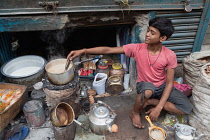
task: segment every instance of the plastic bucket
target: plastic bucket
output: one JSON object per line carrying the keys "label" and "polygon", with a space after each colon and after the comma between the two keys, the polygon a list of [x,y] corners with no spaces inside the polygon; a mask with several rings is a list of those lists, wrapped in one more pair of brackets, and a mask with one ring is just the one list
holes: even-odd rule
{"label": "plastic bucket", "polygon": [[105,92],[105,85],[107,77],[107,74],[103,73],[97,73],[95,76],[93,83],[93,87],[96,91],[96,93],[100,95],[100,94],[104,94]]}
{"label": "plastic bucket", "polygon": [[41,101],[37,100],[33,100],[26,102],[23,108],[23,111],[26,118],[26,120],[28,124],[28,126],[33,127],[38,127],[44,124],[46,118],[45,117],[44,111],[43,109],[43,105]]}

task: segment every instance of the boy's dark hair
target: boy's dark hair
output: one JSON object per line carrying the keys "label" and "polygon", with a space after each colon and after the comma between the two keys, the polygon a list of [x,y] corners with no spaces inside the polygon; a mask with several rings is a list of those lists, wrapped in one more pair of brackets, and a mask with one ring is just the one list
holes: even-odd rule
{"label": "boy's dark hair", "polygon": [[151,19],[149,22],[149,26],[151,26],[159,30],[161,36],[166,36],[167,38],[167,39],[173,34],[174,30],[173,24],[172,23],[170,19],[165,18],[161,17],[156,17],[158,18]]}

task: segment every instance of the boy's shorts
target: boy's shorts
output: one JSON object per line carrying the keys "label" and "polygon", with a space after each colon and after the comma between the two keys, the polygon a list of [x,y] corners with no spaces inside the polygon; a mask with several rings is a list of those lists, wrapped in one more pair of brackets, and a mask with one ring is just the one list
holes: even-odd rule
{"label": "boy's shorts", "polygon": [[[173,87],[172,91],[167,101],[168,101],[174,104],[176,108],[186,113],[187,114],[189,114],[190,113],[192,109],[192,105],[190,101],[185,94]],[[143,92],[144,91],[149,89],[153,91],[153,95],[149,98],[159,99],[159,101],[161,97],[164,90],[166,84],[165,83],[158,87],[155,87],[153,83],[147,82],[137,82],[136,89],[137,87],[137,92],[138,94]]]}

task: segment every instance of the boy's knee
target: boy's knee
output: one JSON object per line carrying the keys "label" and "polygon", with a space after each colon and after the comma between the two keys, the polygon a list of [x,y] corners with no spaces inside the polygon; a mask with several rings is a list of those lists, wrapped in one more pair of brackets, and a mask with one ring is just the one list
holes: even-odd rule
{"label": "boy's knee", "polygon": [[148,99],[152,96],[153,92],[152,90],[145,90],[145,97]]}

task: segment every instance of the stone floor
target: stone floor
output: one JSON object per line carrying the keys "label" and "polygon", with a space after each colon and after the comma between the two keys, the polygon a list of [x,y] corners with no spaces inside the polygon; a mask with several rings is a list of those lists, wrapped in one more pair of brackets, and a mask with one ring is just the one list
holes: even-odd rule
{"label": "stone floor", "polygon": [[[145,114],[142,114],[142,124],[146,126],[144,129],[140,129],[136,128],[133,126],[130,118],[129,115],[132,109],[137,94],[133,92],[130,93],[125,95],[110,96],[106,97],[101,97],[95,98],[95,101],[99,101],[98,100],[102,101],[112,108],[116,113],[117,115],[115,119],[115,124],[117,124],[120,130],[116,133],[112,133],[108,135],[105,136],[101,135],[97,135],[91,132],[87,132],[80,127],[80,126],[76,125],[75,135],[74,139],[77,140],[145,140],[149,139],[149,124],[145,118],[144,119]],[[42,127],[38,128],[30,128],[30,131],[28,135],[25,140],[56,140],[55,135],[53,131],[53,127],[48,117],[48,119],[46,122]],[[167,136],[166,140],[174,140],[174,130],[169,129],[166,127],[162,125],[162,121],[164,120],[165,116],[164,112],[159,118],[157,122],[153,122],[154,125],[162,128],[167,131]],[[82,113],[77,119],[88,126],[89,125],[88,116],[87,116]],[[91,82],[87,80],[87,85],[91,83]],[[72,140],[72,138],[67,139]],[[64,133],[64,135],[66,134],[68,133]],[[64,139],[60,139],[58,140],[62,140]]]}
{"label": "stone floor", "polygon": [[[75,131],[75,137],[73,136],[70,137],[74,137],[74,140],[145,140],[149,139],[149,124],[144,117],[145,115],[144,113],[142,116],[142,122],[146,127],[142,129],[135,128],[132,124],[129,114],[133,106],[133,104],[135,100],[135,94],[129,94],[131,95],[126,95],[112,96],[96,98],[95,100],[98,101],[98,100],[102,101],[112,108],[116,113],[117,115],[115,119],[115,124],[117,124],[120,130],[116,133],[112,133],[108,135],[105,136],[101,135],[97,135],[91,132],[88,132],[82,129],[80,126],[76,125],[75,130],[72,129],[71,131]],[[62,139],[57,139],[55,138],[55,134],[53,131],[53,127],[51,123],[49,117],[46,122],[42,127],[36,128],[30,128],[30,131],[28,135],[25,139],[26,140],[64,140]],[[163,115],[159,118],[157,122],[153,122],[154,125],[162,128],[167,131],[167,136],[166,140],[174,140],[174,130],[171,131],[161,124],[164,119],[166,114],[161,114]],[[78,120],[82,123],[83,123],[87,126],[89,125],[88,116],[82,113],[77,119]],[[64,133],[63,135],[68,135],[68,133]],[[68,140],[73,140],[73,138],[69,138]]]}
{"label": "stone floor", "polygon": [[[132,124],[129,114],[133,106],[133,104],[135,100],[135,94],[131,94],[133,95],[116,96],[112,96],[100,98],[96,98],[96,102],[98,99],[102,101],[111,107],[115,111],[117,115],[115,119],[115,123],[118,125],[119,129],[120,130],[116,133],[112,133],[108,135],[104,136],[99,136],[92,133],[88,133],[78,126],[77,127],[76,135],[75,136],[75,140],[81,140],[85,139],[96,140],[105,140],[103,139],[110,140],[145,140],[149,139],[149,133],[148,135],[149,129],[149,124],[145,118],[144,119],[145,114],[142,115],[142,122],[146,127],[142,129],[135,128]],[[167,131],[167,136],[166,140],[174,140],[174,131],[168,130],[163,126],[161,122],[164,120],[165,116],[164,112],[160,118],[159,118],[157,122],[153,122],[154,125],[162,128]],[[78,118],[78,119],[85,124],[87,124],[88,119],[84,116]],[[83,135],[82,136],[79,134],[83,133]]]}

